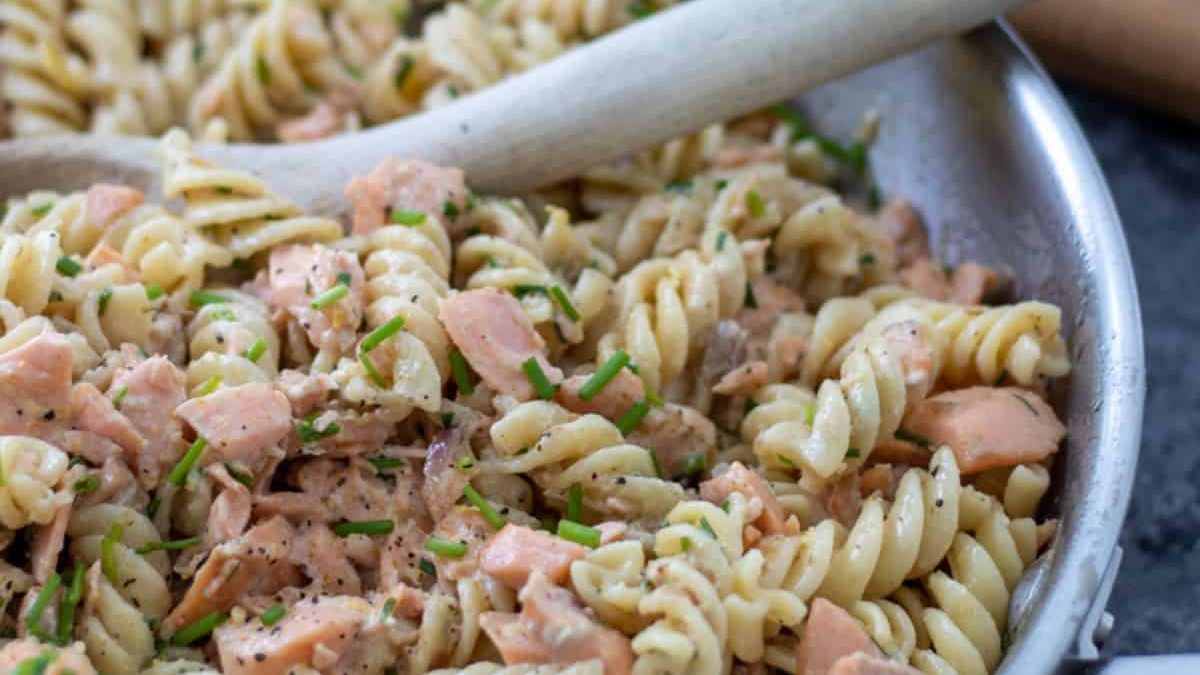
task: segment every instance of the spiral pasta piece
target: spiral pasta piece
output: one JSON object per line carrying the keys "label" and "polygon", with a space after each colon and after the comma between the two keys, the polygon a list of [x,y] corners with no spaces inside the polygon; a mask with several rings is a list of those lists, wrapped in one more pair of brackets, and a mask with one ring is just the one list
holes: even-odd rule
{"label": "spiral pasta piece", "polygon": [[32,524],[48,524],[59,508],[70,503],[73,497],[69,486],[59,485],[67,469],[68,459],[66,454],[56,447],[35,438],[9,435],[0,437],[0,471],[5,479],[0,488],[0,523],[13,530]]}
{"label": "spiral pasta piece", "polygon": [[326,242],[340,237],[341,229],[337,222],[330,219],[303,215],[302,209],[272,192],[262,180],[245,171],[215,167],[193,152],[190,140],[185,132],[175,129],[165,135],[160,146],[163,163],[163,194],[168,199],[184,197],[183,221],[186,225],[204,230],[236,258],[247,258],[285,242]]}
{"label": "spiral pasta piece", "polygon": [[683,497],[683,490],[678,484],[657,477],[653,459],[647,449],[628,443],[614,424],[596,414],[578,416],[553,403],[542,401],[532,401],[517,405],[492,425],[489,435],[498,456],[481,461],[483,470],[505,473],[530,473],[543,490],[548,504],[564,506],[572,484],[581,485],[584,508],[594,513],[656,518],[665,514]]}
{"label": "spiral pasta piece", "polygon": [[335,59],[332,41],[314,4],[305,0],[272,0],[241,34],[234,49],[226,55],[218,70],[204,85],[193,101],[189,116],[189,125],[195,133],[202,134],[215,122],[225,127],[231,140],[251,141],[265,135],[288,116],[305,113],[314,106],[318,98],[309,88],[324,92],[353,87],[353,78]]}
{"label": "spiral pasta piece", "polygon": [[[543,22],[551,26],[561,40],[577,40],[594,38],[621,27],[637,18],[627,2],[620,0],[501,0],[497,2],[487,2],[483,0],[471,0],[472,7],[483,13],[487,20],[517,26],[531,20]],[[668,7],[673,3],[668,1],[651,3],[640,11],[648,12]]]}
{"label": "spiral pasta piece", "polygon": [[787,588],[803,601],[818,595],[848,608],[862,598],[881,598],[896,590],[905,579],[922,576],[937,566],[945,555],[959,526],[959,498],[962,491],[957,467],[950,449],[943,448],[935,452],[929,470],[911,469],[902,477],[891,506],[877,496],[866,500],[857,519],[849,531],[843,531],[835,521],[825,520],[800,535],[767,537],[759,546],[765,555],[764,575],[769,585]]}
{"label": "spiral pasta piece", "polygon": [[438,300],[448,295],[451,260],[450,241],[441,221],[434,217],[427,217],[417,225],[387,225],[365,236],[359,244],[366,281],[366,318],[369,329],[377,328],[398,317],[404,320],[404,329],[370,352],[369,357],[384,378],[383,384],[373,381],[360,360],[346,358],[339,363],[334,376],[341,385],[341,396],[350,402],[384,406],[402,417],[414,407],[430,412],[440,410],[442,385],[450,374],[449,339],[437,318]]}
{"label": "spiral pasta piece", "polygon": [[164,551],[137,553],[140,547],[160,541],[159,533],[149,519],[132,508],[110,504],[99,504],[73,512],[67,527],[70,555],[79,562],[91,566],[86,579],[82,617],[77,630],[91,660],[103,674],[136,672],[155,655],[154,636],[146,619],[157,621],[166,616],[172,602],[165,576],[170,566]]}
{"label": "spiral pasta piece", "polygon": [[[928,391],[934,379],[920,364],[912,366],[897,344],[879,337],[863,343],[842,361],[840,381],[826,380],[818,389],[811,419],[797,419],[776,423],[764,429],[754,440],[755,454],[761,457],[785,457],[795,465],[812,471],[820,479],[830,478],[848,457],[855,466],[866,459],[879,441],[887,439],[897,430],[908,403]],[[921,327],[896,324],[900,329],[900,340],[906,339],[909,331],[922,336]],[[932,336],[925,333],[919,344],[933,345]],[[920,360],[923,354],[917,353],[913,360]]]}
{"label": "spiral pasta piece", "polygon": [[736,243],[718,243],[719,233],[714,232],[705,239],[702,251],[687,250],[672,258],[648,260],[639,264],[620,278],[617,284],[618,314],[623,323],[601,339],[599,357],[602,361],[618,348],[623,348],[638,366],[639,374],[651,389],[662,389],[681,375],[690,358],[704,349],[719,319],[733,315],[744,304],[747,285],[746,270]]}
{"label": "spiral pasta piece", "polygon": [[20,235],[0,235],[0,299],[8,301],[28,314],[39,314],[49,303],[55,277],[55,267],[62,253],[57,232],[43,232],[32,236]]}
{"label": "spiral pasta piece", "polygon": [[14,136],[31,136],[80,132],[88,122],[84,102],[89,69],[79,56],[68,51],[62,28],[67,4],[61,0],[13,0],[0,5],[0,24],[4,27],[0,35],[0,66],[5,71],[0,83],[0,95],[11,107],[8,123]]}
{"label": "spiral pasta piece", "polygon": [[644,626],[644,620],[638,613],[638,605],[645,592],[642,581],[646,560],[644,549],[640,543],[635,541],[617,541],[600,547],[590,552],[586,558],[573,562],[570,571],[571,583],[576,593],[604,624],[615,627],[627,634],[635,633]]}
{"label": "spiral pasta piece", "polygon": [[[281,349],[280,339],[271,321],[267,307],[258,299],[248,294],[230,289],[217,289],[209,291],[218,301],[201,305],[187,327],[189,360],[186,374],[189,389],[195,394],[211,381],[230,387],[251,382],[272,382],[277,372]],[[267,347],[255,360],[246,357],[249,349],[261,338]]]}

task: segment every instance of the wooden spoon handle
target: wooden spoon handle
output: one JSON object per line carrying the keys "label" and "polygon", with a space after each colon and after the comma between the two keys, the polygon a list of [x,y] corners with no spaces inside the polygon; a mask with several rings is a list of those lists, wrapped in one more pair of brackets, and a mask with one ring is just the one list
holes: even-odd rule
{"label": "wooden spoon handle", "polygon": [[1038,0],[1012,13],[1013,24],[1053,72],[1200,121],[1200,2],[1193,0]]}
{"label": "wooden spoon handle", "polygon": [[1019,0],[835,0],[695,0],[622,30],[491,89],[485,90],[442,110],[337,141],[338,151],[330,167],[331,180],[343,178],[390,155],[417,155],[464,168],[473,185],[482,190],[511,191],[537,186],[579,173],[583,169],[629,155],[667,139],[798,94],[807,89],[910,50],[932,40],[953,35],[984,22],[1019,4]]}

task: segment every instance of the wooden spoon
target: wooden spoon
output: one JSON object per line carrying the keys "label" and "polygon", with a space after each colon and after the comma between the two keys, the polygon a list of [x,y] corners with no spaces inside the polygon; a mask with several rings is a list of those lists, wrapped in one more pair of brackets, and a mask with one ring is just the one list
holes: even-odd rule
{"label": "wooden spoon", "polygon": [[[201,145],[198,151],[214,163],[255,171],[279,192],[315,213],[337,215],[346,208],[342,191],[352,176],[366,172],[387,156],[414,156],[463,168],[476,190],[505,193],[539,186],[634,153],[662,141],[794,96],[806,89],[988,21],[1021,2],[1015,0],[694,0],[614,33],[510,80],[436,110],[356,133],[301,145]],[[160,171],[154,138],[62,136],[10,141],[0,144],[0,194],[16,194],[38,189],[76,190],[98,181],[127,184],[157,193]]]}

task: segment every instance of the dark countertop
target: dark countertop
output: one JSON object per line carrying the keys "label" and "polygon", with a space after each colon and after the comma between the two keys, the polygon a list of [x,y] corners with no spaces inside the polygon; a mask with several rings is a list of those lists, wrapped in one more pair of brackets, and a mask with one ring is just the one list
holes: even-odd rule
{"label": "dark countertop", "polygon": [[1135,269],[1144,324],[1148,384],[1142,446],[1130,510],[1121,538],[1125,557],[1109,607],[1117,622],[1104,651],[1119,654],[1200,652],[1200,430],[1200,365],[1195,345],[1200,336],[1200,275],[1191,271],[1200,266],[1200,127],[1156,114],[1103,95],[1064,84],[1068,98],[1080,120],[1107,177],[1123,222]]}

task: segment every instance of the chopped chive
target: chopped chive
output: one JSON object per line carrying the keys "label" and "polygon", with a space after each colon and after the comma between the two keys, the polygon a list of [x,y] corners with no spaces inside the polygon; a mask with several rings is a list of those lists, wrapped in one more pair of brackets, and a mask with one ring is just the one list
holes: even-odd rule
{"label": "chopped chive", "polygon": [[168,477],[168,481],[172,484],[178,486],[182,486],[186,481],[188,475],[202,454],[208,442],[202,438],[197,438],[191,445],[177,465],[173,468]]}
{"label": "chopped chive", "polygon": [[405,325],[404,316],[398,315],[371,331],[363,340],[360,346],[361,352],[368,352],[372,351],[385,341],[400,331]]}
{"label": "chopped chive", "polygon": [[647,448],[647,449],[654,472],[655,476],[660,479],[664,478],[664,473],[662,467],[656,454],[652,448]]}
{"label": "chopped chive", "polygon": [[390,520],[348,521],[337,524],[332,528],[334,533],[340,537],[346,537],[352,534],[377,535],[383,535],[390,534],[394,528],[394,521]]}
{"label": "chopped chive", "polygon": [[67,257],[60,257],[56,263],[56,270],[67,277],[75,277],[83,268],[79,263]]}
{"label": "chopped chive", "polygon": [[113,292],[112,288],[105,288],[100,291],[98,298],[98,315],[103,316],[105,313],[113,295]]}
{"label": "chopped chive", "polygon": [[189,303],[191,307],[196,308],[211,304],[229,303],[229,299],[224,296],[211,292],[202,290],[192,291],[189,297]]}
{"label": "chopped chive", "polygon": [[928,448],[931,446],[931,442],[926,438],[912,433],[900,428],[893,434],[896,439],[913,443],[922,448]]}
{"label": "chopped chive", "polygon": [[60,603],[58,621],[58,644],[65,644],[69,642],[73,632],[75,617],[75,610],[82,598],[85,569],[83,563],[76,563],[72,575],[71,583],[64,593]]}
{"label": "chopped chive", "polygon": [[725,179],[718,179],[714,185],[717,192],[722,191],[728,185],[728,181]]}
{"label": "chopped chive", "polygon": [[779,461],[784,464],[788,466],[794,467],[795,465],[794,461],[789,457],[785,455],[781,454],[777,454],[776,456]]}
{"label": "chopped chive", "polygon": [[418,564],[419,571],[431,576],[436,576],[436,569],[432,562],[425,558],[421,558]]}
{"label": "chopped chive", "polygon": [[805,424],[811,427],[815,421],[816,407],[814,404],[808,404],[805,409]]}
{"label": "chopped chive", "polygon": [[398,603],[395,598],[388,598],[385,602],[381,612],[382,618],[386,619],[392,616]]}
{"label": "chopped chive", "polygon": [[387,384],[385,379],[368,355],[365,351],[360,351],[358,357],[361,364],[374,384],[381,388],[386,388]]}
{"label": "chopped chive", "polygon": [[454,412],[443,412],[441,416],[441,422],[443,428],[448,428],[452,426],[454,421]]}
{"label": "chopped chive", "polygon": [[345,64],[344,67],[346,71],[349,75],[355,79],[359,80],[363,79],[363,72],[361,68],[352,64]]}
{"label": "chopped chive", "polygon": [[605,362],[584,384],[579,391],[579,397],[585,401],[590,401],[629,363],[630,357],[624,349],[617,349]]}
{"label": "chopped chive", "polygon": [[349,289],[347,285],[342,283],[338,283],[320,294],[309,303],[312,309],[322,310],[348,295]]}
{"label": "chopped chive", "polygon": [[174,551],[181,550],[198,545],[202,542],[202,538],[198,536],[194,536],[188,538],[169,541],[156,541],[148,542],[135,550],[138,554],[143,555],[156,551]]}
{"label": "chopped chive", "polygon": [[746,415],[755,409],[759,404],[755,400],[751,398],[747,398],[743,405],[743,414]]}
{"label": "chopped chive", "polygon": [[685,180],[681,181],[673,181],[667,184],[664,188],[666,192],[687,192],[692,190],[693,186],[693,182],[690,180]]}
{"label": "chopped chive", "polygon": [[753,309],[758,307],[757,300],[752,286],[748,283],[747,283],[745,288],[744,303],[746,307]]}
{"label": "chopped chive", "polygon": [[64,297],[60,291],[56,290],[51,290],[48,295],[48,302],[58,302],[63,301]]}
{"label": "chopped chive", "polygon": [[484,518],[491,526],[497,530],[503,528],[505,520],[484,497],[469,484],[463,487],[464,494],[470,503],[476,507]]}
{"label": "chopped chive", "polygon": [[726,241],[728,237],[728,232],[722,229],[718,234],[716,241],[716,251],[721,252],[725,245]]}
{"label": "chopped chive", "polygon": [[122,539],[124,527],[121,523],[114,523],[101,539],[101,551],[100,555],[102,572],[113,584],[117,584],[115,553],[114,548],[115,544]]}
{"label": "chopped chive", "polygon": [[232,187],[226,186],[219,186],[214,189],[218,194],[225,195],[232,195],[234,191]]}
{"label": "chopped chive", "polygon": [[727,497],[721,504],[722,510],[726,513],[730,513],[730,501]]}
{"label": "chopped chive", "polygon": [[861,457],[861,452],[858,448],[850,447],[847,452],[846,455],[847,458],[857,458]]}
{"label": "chopped chive", "polygon": [[253,363],[257,362],[267,350],[267,342],[261,337],[256,339],[254,343],[246,350],[244,357]]}
{"label": "chopped chive", "polygon": [[717,535],[709,522],[706,517],[702,516],[700,520],[700,524],[702,528],[708,534],[714,539],[717,539]]}
{"label": "chopped chive", "polygon": [[562,287],[558,285],[554,285],[549,289],[550,295],[572,322],[580,322],[581,316]]}
{"label": "chopped chive", "polygon": [[146,513],[149,518],[153,519],[161,505],[161,497],[156,496],[152,498],[147,506]]}
{"label": "chopped chive", "polygon": [[644,398],[651,406],[658,407],[663,407],[665,404],[665,400],[655,391],[649,388],[644,388]]}
{"label": "chopped chive", "polygon": [[540,520],[539,523],[539,529],[545,530],[551,534],[555,534],[557,527],[557,521],[552,518],[547,517]]}
{"label": "chopped chive", "polygon": [[257,59],[256,64],[256,72],[258,80],[265,85],[269,84],[271,77],[270,67],[265,58],[260,55]]}
{"label": "chopped chive", "polygon": [[684,475],[689,478],[695,478],[700,476],[707,468],[706,459],[702,453],[688,455],[684,468]]}
{"label": "chopped chive", "polygon": [[374,467],[378,473],[396,469],[403,468],[406,464],[405,460],[401,458],[395,458],[383,456],[374,456],[367,459]]}
{"label": "chopped chive", "polygon": [[410,226],[415,226],[424,223],[426,219],[426,215],[424,212],[410,209],[398,208],[392,210],[390,217],[390,221],[395,224]]}
{"label": "chopped chive", "polygon": [[253,488],[254,478],[252,474],[248,472],[242,471],[236,467],[230,464],[226,464],[225,467],[230,476],[240,483],[249,488]]}
{"label": "chopped chive", "polygon": [[280,603],[276,603],[263,612],[259,617],[261,623],[265,626],[269,627],[274,625],[280,621],[286,614],[286,607]]}
{"label": "chopped chive", "polygon": [[57,639],[43,630],[39,623],[42,616],[54,595],[61,586],[61,576],[57,573],[53,573],[36,596],[34,602],[25,618],[25,624],[29,632],[48,642],[53,642]]}
{"label": "chopped chive", "polygon": [[221,385],[223,378],[218,375],[214,375],[204,382],[198,391],[198,396],[202,397],[212,393]]}
{"label": "chopped chive", "polygon": [[542,285],[532,284],[515,284],[512,289],[514,295],[520,299],[532,293],[546,295],[547,291],[546,287]]}
{"label": "chopped chive", "polygon": [[425,541],[425,549],[436,555],[444,557],[457,559],[465,556],[468,548],[464,542],[449,540],[441,537],[431,536]]}
{"label": "chopped chive", "polygon": [[458,349],[452,349],[449,353],[453,377],[460,395],[471,395],[474,390],[471,380],[467,364],[463,355]]}
{"label": "chopped chive", "polygon": [[124,399],[128,393],[128,386],[123,385],[118,389],[113,397],[112,402],[115,409],[119,410]]}
{"label": "chopped chive", "polygon": [[632,373],[636,375],[640,373],[640,368],[635,363],[631,362],[626,366]]}
{"label": "chopped chive", "polygon": [[873,265],[876,261],[876,257],[872,253],[868,253],[861,256],[859,260],[861,265]]}
{"label": "chopped chive", "polygon": [[655,9],[647,0],[632,0],[627,6],[627,10],[630,15],[636,19],[641,19],[649,16],[654,13]]}
{"label": "chopped chive", "polygon": [[595,548],[599,546],[601,541],[601,534],[599,530],[570,520],[563,519],[558,522],[556,535],[566,540],[580,544],[590,548]]}
{"label": "chopped chive", "polygon": [[616,423],[616,425],[623,435],[628,435],[638,426],[649,410],[650,406],[644,399],[633,404],[619,419]]}
{"label": "chopped chive", "polygon": [[460,212],[458,206],[453,202],[448,200],[444,203],[443,210],[443,214],[453,222],[458,216]]}
{"label": "chopped chive", "polygon": [[747,209],[751,216],[755,218],[762,218],[765,214],[765,205],[761,194],[755,190],[751,190],[746,193],[745,198]]}
{"label": "chopped chive", "polygon": [[203,41],[197,41],[192,48],[191,54],[193,62],[198,63],[202,62],[205,50],[205,45]]}
{"label": "chopped chive", "polygon": [[[45,675],[50,667],[59,656],[58,651],[52,648],[48,648],[37,655],[25,659],[18,663],[15,668],[11,671],[10,675]],[[60,675],[66,675],[66,671],[60,671]]]}
{"label": "chopped chive", "polygon": [[343,271],[336,274],[336,278],[337,282],[350,286],[352,282],[352,275],[348,272]]}
{"label": "chopped chive", "polygon": [[578,523],[582,521],[582,486],[578,483],[573,483],[570,487],[566,515],[567,519]]}
{"label": "chopped chive", "polygon": [[402,55],[399,59],[397,71],[394,77],[394,86],[398,89],[402,89],[406,81],[414,66],[414,61],[410,55]]}
{"label": "chopped chive", "polygon": [[533,386],[539,397],[545,400],[549,400],[553,398],[558,390],[557,386],[550,383],[539,363],[535,357],[529,357],[522,365],[522,369]]}
{"label": "chopped chive", "polygon": [[100,479],[97,475],[89,473],[79,478],[73,483],[72,488],[74,493],[80,495],[87,495],[96,491],[100,485]]}
{"label": "chopped chive", "polygon": [[681,550],[686,553],[692,548],[692,541],[690,537],[685,536],[680,539]]}
{"label": "chopped chive", "polygon": [[182,629],[171,638],[171,644],[178,647],[185,647],[207,636],[216,628],[223,624],[228,619],[227,615],[219,611],[214,611]]}
{"label": "chopped chive", "polygon": [[232,309],[221,306],[217,306],[208,311],[208,317],[213,321],[235,322],[238,321],[238,316]]}
{"label": "chopped chive", "polygon": [[463,456],[456,464],[456,468],[461,472],[467,472],[475,466],[475,461],[473,457],[469,456]]}
{"label": "chopped chive", "polygon": [[447,87],[447,92],[451,99],[457,99],[460,94],[459,90],[456,85],[450,83]]}
{"label": "chopped chive", "polygon": [[165,294],[163,289],[159,284],[150,283],[143,286],[148,300],[153,301]]}
{"label": "chopped chive", "polygon": [[36,206],[31,209],[31,213],[36,216],[41,216],[47,214],[53,206],[53,202],[49,202]]}
{"label": "chopped chive", "polygon": [[873,212],[879,210],[882,204],[883,198],[878,186],[872,183],[868,191],[868,206]]}

